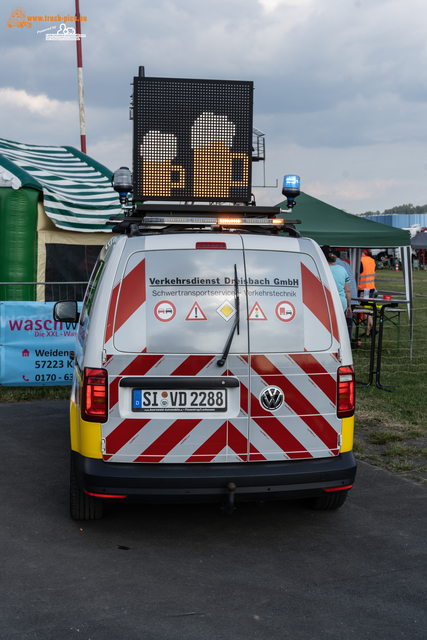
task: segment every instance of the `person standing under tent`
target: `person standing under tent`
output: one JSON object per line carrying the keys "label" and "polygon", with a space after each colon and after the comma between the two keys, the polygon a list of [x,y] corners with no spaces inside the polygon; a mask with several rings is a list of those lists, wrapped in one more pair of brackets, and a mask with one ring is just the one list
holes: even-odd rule
{"label": "person standing under tent", "polygon": [[346,271],[342,266],[335,264],[337,258],[335,254],[333,254],[329,246],[323,246],[322,250],[326,258],[331,269],[332,274],[336,283],[345,315],[351,313],[351,303],[350,280],[349,276]]}
{"label": "person standing under tent", "polygon": [[352,343],[353,329],[353,311],[358,302],[357,299],[358,294],[358,290],[356,280],[350,265],[349,263],[339,258],[338,254],[338,250],[335,248],[330,251],[337,256],[335,264],[343,267],[346,271],[349,277],[350,282],[349,282],[351,297],[351,313],[347,313],[346,317],[350,340]]}

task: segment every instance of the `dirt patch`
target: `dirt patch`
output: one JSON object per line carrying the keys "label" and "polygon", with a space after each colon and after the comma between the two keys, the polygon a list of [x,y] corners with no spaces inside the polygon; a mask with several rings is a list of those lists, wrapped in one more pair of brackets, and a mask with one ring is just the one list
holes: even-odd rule
{"label": "dirt patch", "polygon": [[391,418],[380,419],[372,408],[368,406],[356,409],[354,451],[357,459],[366,461],[372,464],[427,484],[427,428],[421,427],[396,421]]}

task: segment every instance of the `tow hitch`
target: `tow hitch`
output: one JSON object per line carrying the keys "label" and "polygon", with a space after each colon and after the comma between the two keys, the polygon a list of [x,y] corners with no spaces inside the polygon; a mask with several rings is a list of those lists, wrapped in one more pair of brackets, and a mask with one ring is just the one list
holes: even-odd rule
{"label": "tow hitch", "polygon": [[229,482],[227,486],[227,490],[229,491],[228,502],[229,503],[224,503],[222,506],[223,513],[227,515],[232,515],[233,511],[235,510],[234,503],[234,493],[236,490],[236,484],[233,482]]}

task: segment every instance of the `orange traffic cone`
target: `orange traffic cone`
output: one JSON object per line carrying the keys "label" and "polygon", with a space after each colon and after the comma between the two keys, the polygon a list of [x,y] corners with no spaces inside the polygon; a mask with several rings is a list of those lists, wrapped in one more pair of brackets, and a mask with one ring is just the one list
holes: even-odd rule
{"label": "orange traffic cone", "polygon": [[395,262],[395,271],[399,271],[399,264],[397,259]]}

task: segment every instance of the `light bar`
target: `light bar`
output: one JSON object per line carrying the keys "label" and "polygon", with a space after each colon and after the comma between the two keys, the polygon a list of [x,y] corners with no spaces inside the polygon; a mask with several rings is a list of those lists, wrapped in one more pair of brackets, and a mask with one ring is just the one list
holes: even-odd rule
{"label": "light bar", "polygon": [[278,218],[273,219],[259,218],[203,218],[199,217],[195,218],[185,217],[175,217],[171,216],[163,217],[157,217],[145,216],[142,221],[146,224],[154,224],[152,225],[162,224],[188,225],[209,226],[213,225],[224,226],[282,226],[285,222]]}

